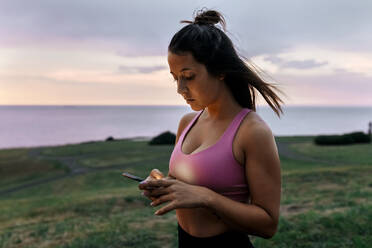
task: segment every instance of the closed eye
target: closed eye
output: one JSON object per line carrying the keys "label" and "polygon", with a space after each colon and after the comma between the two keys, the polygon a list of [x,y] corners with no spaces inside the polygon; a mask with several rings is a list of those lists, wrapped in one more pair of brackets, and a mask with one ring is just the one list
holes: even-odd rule
{"label": "closed eye", "polygon": [[[181,79],[189,81],[194,79],[195,77],[195,75],[188,77],[181,77]],[[174,81],[179,81],[177,80],[179,79],[174,77]]]}
{"label": "closed eye", "polygon": [[189,77],[185,77],[186,80],[193,80],[195,77],[195,75]]}

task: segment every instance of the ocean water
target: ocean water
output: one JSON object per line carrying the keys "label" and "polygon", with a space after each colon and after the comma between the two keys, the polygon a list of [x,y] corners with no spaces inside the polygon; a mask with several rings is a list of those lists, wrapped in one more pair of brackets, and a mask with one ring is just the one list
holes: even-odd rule
{"label": "ocean water", "polygon": [[[0,106],[0,148],[31,147],[51,145],[59,145],[106,139],[109,135],[115,138],[151,137],[168,130],[176,134],[180,118],[186,113],[194,111],[188,106]],[[346,132],[361,131],[368,132],[368,122],[372,120],[372,107],[294,107],[288,106],[283,108],[285,114],[279,119],[269,107],[258,106],[257,112],[270,127],[275,136],[294,135],[341,134]]]}

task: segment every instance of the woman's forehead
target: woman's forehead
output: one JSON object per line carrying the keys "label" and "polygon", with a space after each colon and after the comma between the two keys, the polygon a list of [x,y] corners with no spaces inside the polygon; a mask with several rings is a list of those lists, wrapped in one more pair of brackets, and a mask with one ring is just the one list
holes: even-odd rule
{"label": "woman's forehead", "polygon": [[200,64],[196,62],[196,61],[192,55],[191,53],[177,54],[171,53],[173,52],[168,52],[168,62],[171,68],[173,68],[178,71],[182,71],[186,69],[190,70],[197,69],[198,66],[200,66]]}

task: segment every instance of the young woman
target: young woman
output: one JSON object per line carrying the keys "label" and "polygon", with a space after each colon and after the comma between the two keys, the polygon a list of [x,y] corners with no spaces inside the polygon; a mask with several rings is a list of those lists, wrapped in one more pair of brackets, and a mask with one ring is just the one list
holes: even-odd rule
{"label": "young woman", "polygon": [[[179,247],[186,247],[210,245],[238,247],[253,247],[247,235],[254,235],[269,239],[276,233],[278,224],[281,188],[280,162],[274,138],[269,126],[263,121],[255,111],[255,89],[259,92],[279,117],[282,101],[274,92],[277,88],[263,80],[255,70],[244,62],[237,54],[231,41],[225,33],[225,21],[219,12],[211,10],[200,11],[193,21],[181,21],[189,23],[174,35],[168,47],[168,60],[170,71],[177,83],[177,91],[187,102],[194,111],[182,117],[179,123],[175,146],[170,159],[168,176],[166,177],[157,169],[152,170],[148,178],[138,186],[152,201],[152,206],[165,205],[154,214],[162,215],[175,209],[178,222],[178,233]],[[223,29],[217,26],[219,22]]]}

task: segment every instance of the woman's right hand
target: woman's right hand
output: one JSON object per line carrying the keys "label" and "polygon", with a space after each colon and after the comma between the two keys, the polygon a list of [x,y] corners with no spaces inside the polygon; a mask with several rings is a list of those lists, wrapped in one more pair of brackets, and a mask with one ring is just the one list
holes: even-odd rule
{"label": "woman's right hand", "polygon": [[[150,174],[144,181],[152,180],[156,180],[162,178],[164,178],[164,176],[162,172],[157,169],[153,169]],[[151,189],[147,190],[144,190],[144,192],[142,194],[147,197],[152,201],[156,199],[156,197],[149,197]]]}

